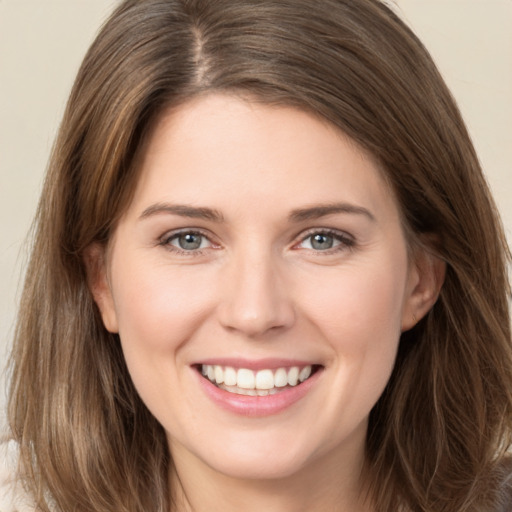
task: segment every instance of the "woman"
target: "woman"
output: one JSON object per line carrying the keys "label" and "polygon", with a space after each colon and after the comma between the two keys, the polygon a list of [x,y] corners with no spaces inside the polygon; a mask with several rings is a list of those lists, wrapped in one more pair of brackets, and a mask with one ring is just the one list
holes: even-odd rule
{"label": "woman", "polygon": [[42,511],[203,510],[499,511],[510,507],[507,459],[512,421],[510,321],[508,315],[507,248],[497,215],[460,114],[424,47],[386,5],[376,1],[327,1],[127,0],[116,10],[90,49],[77,78],[54,151],[38,213],[38,225],[17,328],[9,415],[13,437],[19,446],[21,479]]}

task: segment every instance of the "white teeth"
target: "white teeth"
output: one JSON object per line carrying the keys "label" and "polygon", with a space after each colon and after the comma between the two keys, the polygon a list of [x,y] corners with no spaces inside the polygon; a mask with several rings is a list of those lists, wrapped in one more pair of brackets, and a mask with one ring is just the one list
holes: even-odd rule
{"label": "white teeth", "polygon": [[299,376],[299,381],[302,382],[306,380],[306,379],[310,377],[312,369],[311,366],[306,366],[300,371]]}
{"label": "white teeth", "polygon": [[283,388],[287,386],[295,386],[309,378],[312,373],[312,366],[310,365],[300,368],[296,366],[288,368],[279,368],[275,370],[265,369],[255,372],[249,369],[241,368],[237,370],[232,367],[223,367],[219,365],[202,365],[201,369],[201,373],[211,381],[223,389],[240,394],[249,394],[253,396],[264,396],[278,392],[278,388]]}
{"label": "white teeth", "polygon": [[221,366],[215,366],[214,368],[215,382],[216,380],[217,384],[220,384],[224,382],[224,373]]}
{"label": "white teeth", "polygon": [[266,390],[274,388],[274,376],[271,370],[261,370],[256,373],[256,380],[255,385],[256,389],[262,390]]}
{"label": "white teeth", "polygon": [[239,369],[237,373],[237,386],[244,389],[255,389],[255,375],[253,371],[246,369]]}
{"label": "white teeth", "polygon": [[299,376],[299,368],[297,367],[292,367],[288,372],[288,385],[293,386],[297,385]]}
{"label": "white teeth", "polygon": [[285,387],[288,383],[288,378],[287,371],[283,368],[279,368],[276,372],[274,376],[274,383],[275,387]]}
{"label": "white teeth", "polygon": [[279,392],[279,390],[275,388],[268,390],[245,389],[234,386],[227,386],[224,384],[220,384],[218,387],[222,389],[231,393],[236,394],[251,396],[264,396],[273,395]]}
{"label": "white teeth", "polygon": [[237,373],[235,369],[231,367],[226,367],[224,371],[224,383],[228,386],[235,386],[237,382]]}

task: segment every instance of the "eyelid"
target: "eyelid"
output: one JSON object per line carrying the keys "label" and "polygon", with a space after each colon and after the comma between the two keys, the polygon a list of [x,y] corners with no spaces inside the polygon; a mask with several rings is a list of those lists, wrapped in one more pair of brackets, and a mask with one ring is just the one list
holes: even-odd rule
{"label": "eyelid", "polygon": [[331,236],[341,243],[329,249],[322,250],[308,249],[303,249],[319,254],[327,255],[345,250],[352,249],[355,245],[356,241],[353,235],[343,231],[331,228],[311,228],[299,234],[298,239],[293,245],[292,249],[300,249],[299,245],[314,235],[319,234]]}
{"label": "eyelid", "polygon": [[[158,238],[158,244],[171,252],[188,256],[201,255],[205,249],[218,248],[221,246],[214,241],[212,235],[204,229],[186,227],[168,231],[163,235]],[[170,241],[184,234],[192,234],[199,235],[208,240],[210,246],[205,248],[193,250],[185,250],[170,244]]]}
{"label": "eyelid", "polygon": [[[220,248],[220,244],[215,242],[214,238],[210,232],[201,228],[188,227],[168,231],[158,238],[158,244],[171,252],[188,256],[201,255],[203,251],[212,248],[216,249]],[[296,250],[301,249],[299,246],[306,240],[316,234],[320,234],[330,236],[336,239],[339,243],[333,247],[325,250],[320,250],[304,248],[306,250],[318,254],[326,255],[352,249],[356,243],[354,236],[344,231],[331,228],[310,228],[296,236],[292,248]],[[206,248],[190,250],[185,250],[170,244],[170,241],[184,234],[194,234],[199,235],[207,239],[210,245]]]}

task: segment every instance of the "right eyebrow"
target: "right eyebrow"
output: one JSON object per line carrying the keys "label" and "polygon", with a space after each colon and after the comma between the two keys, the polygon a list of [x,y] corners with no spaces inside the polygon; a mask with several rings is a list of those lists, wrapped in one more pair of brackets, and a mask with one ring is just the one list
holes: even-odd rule
{"label": "right eyebrow", "polygon": [[336,203],[332,204],[324,204],[314,205],[310,207],[293,210],[289,217],[292,222],[300,222],[315,219],[315,220],[329,215],[338,214],[345,214],[362,215],[369,219],[370,221],[375,222],[376,218],[368,209],[361,206],[348,203]]}
{"label": "right eyebrow", "polygon": [[219,223],[225,222],[222,214],[217,210],[205,207],[197,207],[189,205],[165,203],[157,203],[150,206],[143,211],[139,218],[142,220],[156,215],[165,214],[170,214],[183,217],[207,220]]}

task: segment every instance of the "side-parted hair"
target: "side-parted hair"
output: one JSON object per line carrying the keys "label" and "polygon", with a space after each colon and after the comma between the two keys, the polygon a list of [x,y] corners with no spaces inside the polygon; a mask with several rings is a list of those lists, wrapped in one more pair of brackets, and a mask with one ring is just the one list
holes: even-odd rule
{"label": "side-parted hair", "polygon": [[375,157],[397,196],[408,241],[434,253],[446,263],[446,277],[437,304],[417,326],[402,335],[395,369],[382,397],[371,412],[366,451],[371,496],[380,511],[467,512],[498,510],[503,499],[504,461],[512,439],[512,361],[507,268],[509,254],[501,225],[469,136],[454,101],[424,46],[387,5],[377,0],[127,0],[121,3],[102,29],[87,54],[76,79],[50,162],[37,214],[32,252],[21,302],[13,352],[9,415],[11,429],[20,451],[20,474],[42,511],[77,512],[168,512],[171,508],[168,475],[172,462],[163,429],[138,397],[125,365],[118,336],[106,332],[88,287],[83,251],[93,243],[107,244],[134,191],[138,179],[137,153],[159,115],[195,97],[212,92],[236,93],[269,105],[293,106],[323,118],[344,132]]}

